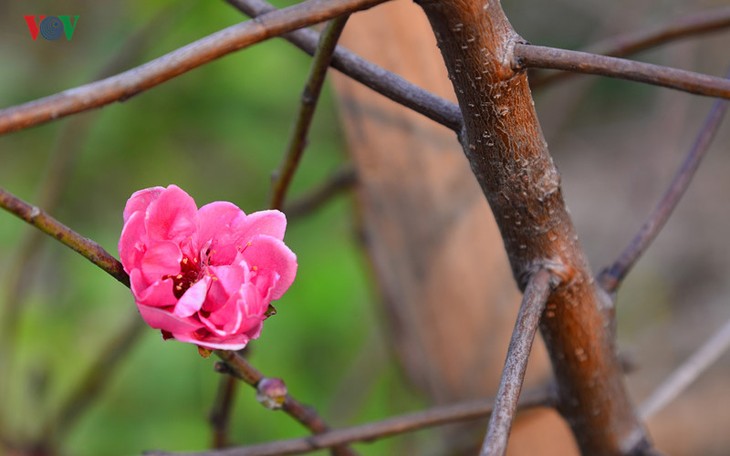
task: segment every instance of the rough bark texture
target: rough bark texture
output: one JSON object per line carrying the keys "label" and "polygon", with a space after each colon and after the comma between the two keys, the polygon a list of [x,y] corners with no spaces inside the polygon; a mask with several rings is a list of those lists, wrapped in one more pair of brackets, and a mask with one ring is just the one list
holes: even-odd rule
{"label": "rough bark texture", "polygon": [[[436,404],[494,395],[520,299],[495,221],[453,132],[406,108],[374,94],[369,89],[347,77],[332,73],[349,149],[358,174],[357,198],[366,250],[372,262],[385,307],[386,329],[407,377]],[[352,16],[340,42],[360,55],[441,96],[455,101],[455,96],[428,23],[420,8],[410,1],[388,2],[377,9]],[[578,452],[565,422],[551,409],[531,411],[523,429],[521,418],[515,422],[509,455],[569,456]],[[449,450],[438,454],[457,454],[456,440],[473,455],[483,437],[484,423],[463,427],[465,433],[447,435]],[[537,342],[531,358],[528,383],[538,384],[549,374],[549,360],[542,344]]]}
{"label": "rough bark texture", "polygon": [[512,45],[520,41],[504,14],[498,0],[455,0],[427,1],[421,3],[431,23],[464,115],[465,129],[461,142],[472,168],[493,211],[504,241],[514,276],[523,290],[530,274],[540,266],[552,269],[563,281],[548,302],[541,329],[550,353],[561,396],[561,411],[570,424],[584,455],[621,455],[639,453],[648,443],[628,397],[613,348],[610,328],[601,310],[606,304],[596,287],[562,197],[559,179],[538,123],[525,73],[513,73],[510,63]]}

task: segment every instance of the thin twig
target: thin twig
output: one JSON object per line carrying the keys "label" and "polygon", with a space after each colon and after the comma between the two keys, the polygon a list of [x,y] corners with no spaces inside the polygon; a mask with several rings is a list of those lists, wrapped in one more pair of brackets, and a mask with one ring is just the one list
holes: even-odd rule
{"label": "thin twig", "polygon": [[[722,30],[730,26],[730,7],[725,6],[686,15],[650,30],[641,30],[630,33],[622,34],[603,40],[583,49],[586,52],[615,57],[624,57],[683,38],[705,34]],[[540,76],[530,77],[530,85],[533,89],[568,79],[577,73],[562,72]]]}
{"label": "thin twig", "polygon": [[0,134],[27,128],[76,113],[100,107],[113,102],[126,100],[137,94],[220,57],[272,37],[352,12],[368,8],[388,0],[307,0],[300,3],[227,28],[196,41],[140,66],[106,79],[88,84],[47,97],[0,111]]}
{"label": "thin twig", "polygon": [[[461,131],[462,121],[460,109],[456,104],[437,96],[378,66],[365,60],[339,45],[333,54],[332,65],[337,70],[390,99],[419,113],[445,126],[458,133]],[[313,30],[303,29],[281,36],[312,56],[316,48],[319,34]],[[225,0],[240,11],[252,17],[256,17],[277,10],[264,0]]]}
{"label": "thin twig", "polygon": [[[280,167],[273,175],[272,194],[269,207],[273,209],[282,209],[287,192],[308,141],[308,134],[334,50],[346,23],[349,18],[349,14],[330,20],[320,38],[319,43],[313,59],[306,85],[302,93],[300,107],[294,129],[287,150]],[[221,448],[227,445],[228,423],[232,407],[231,402],[235,394],[236,383],[231,382],[230,379],[222,379],[216,397],[216,401],[211,418],[214,434],[214,448]]]}
{"label": "thin twig", "polygon": [[[201,456],[266,456],[300,454],[347,443],[362,442],[371,442],[379,439],[441,425],[478,419],[489,416],[492,412],[494,400],[468,401],[454,404],[438,406],[422,411],[392,417],[384,420],[331,431],[309,437],[285,440],[218,451],[187,453],[148,452],[147,456],[170,456],[174,455]],[[550,386],[526,392],[519,401],[520,410],[538,407],[553,407],[557,401],[554,387]]]}
{"label": "thin twig", "polygon": [[[118,260],[109,254],[96,243],[80,235],[43,212],[39,208],[32,206],[6,191],[0,188],[0,206],[44,232],[54,237],[86,258],[129,288],[129,278]],[[224,361],[232,374],[254,387],[265,377],[236,352],[217,350],[214,352]],[[324,432],[329,428],[311,407],[304,406],[288,394],[283,410],[313,432],[318,433]]]}
{"label": "thin twig", "polygon": [[269,207],[273,209],[282,209],[288,189],[298,166],[308,141],[308,134],[335,48],[350,15],[345,15],[334,19],[328,23],[320,37],[317,49],[314,55],[305,87],[301,96],[301,101],[294,129],[288,145],[287,151],[279,168],[273,175],[272,194]]}
{"label": "thin twig", "polygon": [[220,378],[217,392],[213,407],[211,411],[209,420],[211,424],[213,432],[213,448],[223,448],[229,445],[229,441],[228,434],[233,402],[238,383],[237,378],[227,375]]}
{"label": "thin twig", "polygon": [[[5,306],[0,333],[0,351],[6,351],[5,357],[0,356],[4,364],[1,371],[12,372],[13,359],[17,329],[28,281],[36,258],[44,244],[43,234],[37,230],[28,230],[20,241],[5,287]],[[71,174],[74,162],[94,120],[94,116],[78,116],[63,125],[51,154],[51,159],[47,165],[38,194],[38,205],[48,212],[53,212],[59,202]],[[93,79],[101,79],[115,73],[132,64],[140,55],[154,35],[162,34],[173,23],[175,18],[190,8],[190,1],[184,9],[178,3],[163,10],[125,41],[121,49],[107,61]]]}
{"label": "thin twig", "polygon": [[[314,409],[301,403],[287,393],[282,408],[282,410],[302,424],[314,434],[321,434],[326,432],[330,429],[326,422],[320,417]],[[230,374],[255,387],[265,378],[261,373],[248,363],[248,361],[237,352],[220,350],[216,350],[214,353],[225,362],[230,371]],[[357,454],[345,446],[338,444],[333,446],[333,454],[344,456]]]}
{"label": "thin twig", "polygon": [[65,399],[58,412],[49,419],[43,429],[45,430],[43,439],[48,443],[52,443],[59,438],[65,437],[77,421],[90,406],[94,404],[94,400],[98,397],[108,383],[120,361],[125,357],[134,346],[145,327],[136,313],[131,319],[127,321],[118,335],[111,340],[99,353],[96,359],[87,370],[83,378],[77,383],[72,391]]}
{"label": "thin twig", "polygon": [[646,220],[639,231],[614,263],[599,274],[599,283],[606,291],[611,292],[615,291],[631,269],[658,235],[664,226],[686,191],[702,160],[709,149],[728,108],[728,102],[724,100],[716,100],[711,110],[685,159],[675,175],[670,185],[655,208]]}
{"label": "thin twig", "polygon": [[512,335],[503,372],[495,402],[494,411],[491,415],[486,436],[480,452],[480,456],[501,456],[505,454],[509,435],[517,407],[533,342],[536,335],[541,317],[550,293],[552,276],[547,270],[541,269],[531,277],[525,291]]}
{"label": "thin twig", "polygon": [[717,361],[722,354],[730,348],[730,319],[722,327],[664,381],[640,406],[639,413],[642,419],[646,420],[661,410],[675,399],[705,371]]}
{"label": "thin twig", "polygon": [[129,279],[120,262],[95,242],[78,234],[52,217],[36,206],[32,206],[4,189],[0,188],[0,207],[15,215],[83,256],[126,286],[129,286]]}
{"label": "thin twig", "polygon": [[357,174],[352,164],[346,164],[334,172],[323,182],[303,195],[292,201],[283,207],[289,221],[309,214],[329,201],[335,196],[353,187],[357,182]]}
{"label": "thin twig", "polygon": [[669,67],[582,52],[539,46],[520,44],[516,44],[514,48],[513,61],[513,70],[520,70],[531,68],[557,69],[580,73],[593,74],[645,83],[665,87],[699,95],[730,99],[730,80],[722,78]]}

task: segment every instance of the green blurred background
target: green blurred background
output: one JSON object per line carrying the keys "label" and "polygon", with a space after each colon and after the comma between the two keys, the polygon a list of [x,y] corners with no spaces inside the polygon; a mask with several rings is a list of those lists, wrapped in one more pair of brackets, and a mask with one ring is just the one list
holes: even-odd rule
{"label": "green blurred background", "polygon": [[[71,128],[73,164],[53,215],[80,233],[95,240],[116,256],[122,209],[129,195],[140,188],[175,183],[191,194],[199,205],[216,200],[232,201],[248,212],[266,208],[272,171],[278,166],[287,143],[310,58],[286,42],[274,40],[231,55],[119,104],[77,116],[90,121],[88,133],[72,126],[70,118],[0,138],[0,185],[29,202],[36,202],[63,130]],[[354,241],[349,197],[341,197],[315,214],[289,224],[286,241],[299,257],[299,274],[291,290],[275,305],[280,313],[267,321],[261,338],[251,345],[251,362],[269,376],[285,378],[292,394],[342,425],[414,408],[417,403],[384,357],[377,330],[373,296],[365,278],[366,265]],[[134,66],[246,18],[223,2],[134,1],[126,2],[3,2],[0,41],[0,105],[9,106],[88,82],[141,32],[143,39],[132,47],[136,54],[123,68]],[[4,383],[10,383],[10,393],[1,401],[7,432],[13,437],[33,439],[105,344],[137,313],[129,290],[65,247],[44,238],[45,244],[32,273],[23,278],[26,289],[17,340],[1,348],[18,352],[12,368],[2,374]],[[162,341],[158,331],[147,329],[114,375],[104,393],[63,440],[64,452],[75,455],[134,454],[146,449],[191,450],[207,448],[212,438],[207,420],[220,375],[213,372],[213,359],[203,360],[192,345]],[[347,159],[330,92],[326,89],[313,126],[309,148],[289,194],[292,198],[317,184]],[[267,411],[256,402],[253,391],[246,385],[239,390],[231,429],[233,442],[246,443],[307,435],[306,430],[284,414]],[[72,41],[32,41],[22,16],[26,14],[78,14],[80,18]],[[4,212],[0,217],[0,284],[5,296],[7,279],[18,261],[18,245],[30,228]],[[356,361],[364,356],[376,361],[364,372]],[[373,455],[389,451],[377,444],[366,447]]]}
{"label": "green blurred background", "polygon": [[[288,139],[310,59],[285,41],[273,40],[220,59],[121,103],[0,138],[0,186],[28,201],[40,202],[54,156],[68,154],[69,173],[52,214],[80,233],[97,241],[115,256],[123,206],[132,192],[149,186],[179,184],[201,205],[214,200],[230,200],[248,212],[266,208],[272,171],[277,167]],[[261,338],[251,345],[251,362],[267,375],[284,378],[294,396],[314,406],[335,425],[342,426],[420,408],[425,402],[404,383],[387,349],[366,262],[357,244],[350,197],[342,196],[310,216],[292,221],[285,239],[299,257],[299,275],[289,293],[277,303],[278,314],[267,321]],[[663,191],[693,139],[712,100],[618,81],[584,79],[536,95],[536,107],[563,178],[565,194],[593,267],[605,265],[626,244]],[[17,332],[0,333],[0,361],[13,352],[13,364],[0,370],[0,433],[17,441],[33,441],[108,341],[137,314],[129,291],[75,253],[44,238],[42,251],[22,279],[24,298],[8,303],[9,285],[19,269],[22,243],[31,229],[5,212],[0,213],[0,317],[7,321],[7,307],[17,305],[21,310]],[[87,0],[0,0],[0,107],[7,107],[90,82],[112,61],[126,70],[246,18],[222,1],[135,0],[103,3]],[[730,139],[725,128],[675,216],[629,278],[620,295],[620,344],[636,355],[643,369],[629,380],[634,396],[641,399],[728,317],[730,253],[726,238],[730,217],[726,202],[730,156],[722,153]],[[145,449],[197,450],[208,448],[212,437],[207,419],[219,379],[211,360],[200,359],[194,346],[162,340],[158,332],[147,328],[97,400],[61,440],[62,453],[72,455],[138,454]],[[650,27],[687,13],[725,4],[725,0],[621,0],[614,2],[563,0],[546,5],[524,0],[502,2],[517,31],[533,43],[575,48],[616,33]],[[665,434],[683,440],[696,435],[719,451],[691,449],[679,454],[723,454],[730,443],[724,424],[729,418],[727,383],[730,361],[728,356],[663,414]],[[348,160],[331,92],[326,89],[315,119],[310,144],[290,192],[292,199],[309,190]],[[256,402],[253,391],[245,385],[238,391],[231,440],[240,444],[308,435],[302,427],[283,414],[266,410]],[[718,75],[727,67],[727,33],[661,47],[636,58]],[[31,41],[23,16],[30,14],[68,14],[81,16],[72,41]],[[421,433],[360,446],[364,454],[424,454],[430,437]]]}

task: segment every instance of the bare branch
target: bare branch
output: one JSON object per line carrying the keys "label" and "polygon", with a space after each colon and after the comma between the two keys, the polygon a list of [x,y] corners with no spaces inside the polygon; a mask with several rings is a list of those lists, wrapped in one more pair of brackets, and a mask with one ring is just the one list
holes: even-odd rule
{"label": "bare branch", "polygon": [[[335,51],[332,61],[332,66],[337,70],[390,99],[415,111],[449,128],[458,133],[461,131],[462,120],[459,107],[453,103],[435,95],[407,81],[401,77],[365,60],[339,45]],[[319,34],[313,30],[303,29],[283,35],[283,37],[312,56],[316,48]],[[229,4],[248,15],[254,17],[277,10],[264,0],[226,0]]]}
{"label": "bare branch", "polygon": [[278,170],[274,173],[272,185],[272,195],[269,206],[273,209],[282,209],[287,192],[308,141],[308,134],[334,50],[350,15],[344,15],[330,21],[320,37],[317,49],[314,55],[307,82],[301,96],[301,101],[296,123],[284,158]]}
{"label": "bare branch", "polygon": [[723,326],[679,367],[641,404],[639,412],[643,419],[648,419],[674,400],[706,370],[716,362],[722,354],[730,348],[730,319]]}
{"label": "bare branch", "polygon": [[[719,31],[730,26],[730,7],[725,6],[687,15],[674,20],[650,30],[641,30],[631,33],[623,34],[606,39],[584,49],[585,52],[615,57],[624,57],[677,40],[693,36]],[[552,83],[565,80],[576,75],[576,73],[560,72],[542,76],[530,77],[531,88],[543,87]]]}
{"label": "bare branch", "polygon": [[[290,395],[286,394],[282,408],[283,411],[298,421],[314,434],[321,434],[329,431],[329,427],[314,409],[301,403]],[[265,377],[261,373],[248,363],[248,361],[238,353],[232,351],[216,350],[215,354],[224,361],[231,374],[255,388]],[[333,453],[334,455],[354,455],[355,453],[347,447],[338,444],[331,447],[335,447]]]}
{"label": "bare branch", "polygon": [[[559,388],[560,410],[570,425],[582,454],[627,454],[651,445],[628,396],[614,348],[612,335],[601,310],[605,305],[603,293],[599,294],[562,195],[559,174],[550,155],[536,115],[526,75],[511,67],[512,59],[522,51],[513,51],[516,34],[504,13],[499,0],[419,0],[434,30],[463,114],[465,129],[460,141],[472,169],[495,216],[517,285],[523,290],[534,271],[541,267],[560,277],[561,284],[551,293],[541,327]],[[518,44],[517,49],[530,48]]]}
{"label": "bare branch", "polygon": [[[320,38],[310,70],[309,76],[301,97],[300,107],[294,129],[285,155],[279,169],[273,174],[272,193],[269,207],[273,209],[281,209],[284,203],[288,189],[308,141],[308,134],[334,50],[346,23],[349,18],[349,13],[331,20],[326,27]],[[226,447],[228,419],[231,411],[231,402],[236,386],[230,379],[221,379],[218,391],[216,402],[211,418],[214,430],[215,448]]]}
{"label": "bare branch", "polygon": [[556,69],[574,72],[592,74],[628,80],[666,87],[699,95],[723,98],[730,98],[730,80],[679,69],[618,58],[598,55],[583,52],[566,50],[547,47],[521,44],[516,44],[514,48],[513,63],[513,70],[522,70],[528,68],[539,68]]}
{"label": "bare branch", "polygon": [[728,102],[724,100],[717,100],[714,104],[684,161],[675,175],[670,185],[659,202],[630,243],[612,265],[601,272],[599,276],[599,283],[606,291],[611,292],[615,291],[631,269],[658,235],[686,191],[702,160],[708,151],[716,133],[727,111]]}
{"label": "bare branch", "polygon": [[352,12],[368,8],[388,0],[307,0],[293,6],[267,14],[256,19],[232,26],[194,42],[140,66],[106,79],[88,84],[47,97],[0,111],[0,134],[7,133],[40,124],[76,113],[100,107],[116,101],[123,101],[137,94],[220,57],[272,37]]}
{"label": "bare branch", "polygon": [[0,207],[15,215],[83,256],[126,286],[129,286],[129,279],[120,262],[95,242],[78,234],[49,215],[39,208],[31,205],[0,187]]}
{"label": "bare branch", "polygon": [[486,436],[480,452],[480,456],[501,456],[505,454],[508,440],[522,387],[532,345],[537,332],[541,316],[544,310],[551,288],[551,275],[547,270],[541,269],[531,277],[525,291],[510,342],[499,388],[495,401],[494,411],[491,415]]}
{"label": "bare branch", "polygon": [[[129,288],[129,278],[119,261],[108,253],[96,243],[80,235],[43,212],[39,208],[30,205],[0,187],[0,207],[19,217],[47,234],[54,237],[80,254]],[[261,373],[248,363],[245,359],[235,352],[220,350],[214,351],[226,364],[231,374],[255,387],[264,377]],[[289,395],[287,395],[283,410],[313,432],[320,433],[327,431],[328,427],[312,408],[305,406]],[[343,449],[339,454],[344,455],[355,454]]]}
{"label": "bare branch", "polygon": [[215,400],[209,418],[213,433],[213,448],[223,448],[229,445],[228,434],[233,402],[238,383],[235,377],[229,375],[225,376],[221,376]]}
{"label": "bare branch", "polygon": [[[15,266],[8,271],[8,279],[4,287],[5,293],[5,313],[0,325],[0,352],[8,351],[4,358],[5,364],[0,371],[11,371],[14,345],[25,289],[36,257],[44,245],[44,235],[37,230],[28,230],[20,241],[12,263]],[[38,205],[48,212],[53,212],[60,200],[68,181],[77,155],[93,121],[94,116],[78,116],[63,125],[52,150],[38,192]],[[163,10],[125,41],[120,50],[107,61],[97,74],[96,80],[115,73],[130,65],[137,59],[153,36],[164,32],[174,21],[177,16],[189,8],[189,1],[186,9],[177,4]]]}
{"label": "bare branch", "polygon": [[347,164],[338,169],[321,184],[293,201],[285,205],[284,210],[289,220],[304,216],[310,213],[320,207],[340,193],[353,187],[357,181],[357,175],[355,169],[351,164]]}
{"label": "bare branch", "polygon": [[[184,453],[188,456],[266,456],[300,454],[347,443],[366,442],[441,425],[484,418],[490,415],[493,409],[494,399],[470,401],[434,407],[426,410],[393,417],[383,420],[353,427],[334,430],[309,437],[285,440],[218,451],[191,453]],[[553,407],[556,401],[555,392],[552,386],[526,392],[522,395],[518,406],[520,410],[538,407]],[[183,453],[149,452],[147,456],[163,456],[182,455]]]}

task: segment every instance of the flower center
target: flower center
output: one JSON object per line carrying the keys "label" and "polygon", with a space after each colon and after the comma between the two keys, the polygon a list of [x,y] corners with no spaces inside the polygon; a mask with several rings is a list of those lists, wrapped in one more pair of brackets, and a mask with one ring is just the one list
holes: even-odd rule
{"label": "flower center", "polygon": [[185,256],[180,263],[181,269],[180,273],[175,276],[165,276],[165,278],[173,278],[173,293],[176,298],[180,299],[187,290],[196,282],[197,282],[200,276],[201,269],[198,258],[191,260]]}

